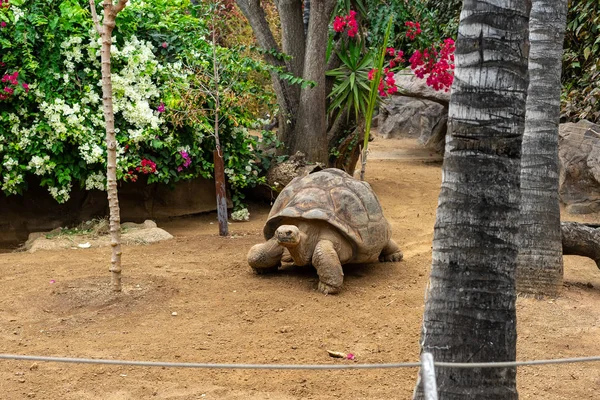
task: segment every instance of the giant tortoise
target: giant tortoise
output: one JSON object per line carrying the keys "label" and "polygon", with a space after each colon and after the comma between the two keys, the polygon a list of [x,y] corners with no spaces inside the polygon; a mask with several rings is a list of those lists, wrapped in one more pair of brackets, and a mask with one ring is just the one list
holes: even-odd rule
{"label": "giant tortoise", "polygon": [[248,262],[255,272],[260,273],[275,271],[281,266],[282,258],[291,258],[296,266],[312,265],[316,268],[319,278],[318,290],[326,294],[339,292],[343,282],[343,274],[342,265],[349,263],[370,263],[376,261],[400,261],[403,256],[399,247],[391,238],[391,228],[384,216],[378,199],[368,183],[357,180],[341,170],[331,168],[293,179],[281,192],[273,205],[263,231],[266,243],[254,245],[248,253]]}

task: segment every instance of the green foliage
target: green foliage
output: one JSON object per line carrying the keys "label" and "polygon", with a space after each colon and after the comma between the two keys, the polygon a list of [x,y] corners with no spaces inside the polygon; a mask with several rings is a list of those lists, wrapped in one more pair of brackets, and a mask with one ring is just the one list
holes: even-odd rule
{"label": "green foliage", "polygon": [[[95,189],[105,189],[106,154],[100,80],[99,37],[93,28],[88,2],[83,0],[33,1],[11,0],[10,7],[0,9],[0,20],[7,24],[0,32],[0,77],[18,71],[19,86],[12,97],[0,101],[0,185],[5,194],[23,193],[29,175],[40,175],[42,183],[59,202],[67,201],[72,185]],[[213,126],[214,120],[210,111],[215,103],[210,96],[191,93],[183,90],[211,80],[212,56],[209,28],[201,8],[192,6],[188,0],[157,0],[150,2],[131,0],[119,15],[113,36],[112,73],[118,160],[118,178],[125,181],[138,179],[143,174],[142,161],[147,159],[157,165],[148,175],[146,181],[171,184],[179,180],[212,175]],[[217,51],[225,93],[220,109],[221,117],[220,133],[230,183],[234,191],[259,183],[263,169],[252,149],[256,141],[248,133],[262,104],[270,105],[273,96],[264,91],[262,83],[269,76],[265,66],[238,50],[219,47]],[[193,119],[182,116],[183,111],[198,110]],[[99,0],[98,12],[101,17],[102,8]]]}
{"label": "green foliage", "polygon": [[[393,15],[395,21],[391,29],[388,46],[403,50],[405,54],[411,54],[416,50],[426,48],[439,42],[440,38],[449,37],[456,38],[458,25],[458,14],[446,11],[448,8],[455,10],[450,6],[463,3],[452,0],[447,5],[445,0],[430,1],[416,0],[405,1],[389,0],[365,0],[367,10],[366,21],[369,27],[369,47],[380,47],[383,41],[389,16]],[[414,22],[420,22],[422,33],[418,35],[416,40],[410,40],[405,36],[406,28],[405,23],[409,21]],[[441,4],[431,4],[433,3],[442,3],[446,5],[440,7]]]}
{"label": "green foliage", "polygon": [[[374,111],[378,98],[378,86],[383,74],[383,68],[388,42],[393,24],[393,15],[389,15],[388,21],[384,35],[383,42],[375,60],[376,71],[375,71],[374,76],[371,82],[370,91],[365,116],[365,133],[364,137],[363,150],[365,154],[363,157],[363,164],[366,159],[366,153],[368,146],[371,124]],[[363,172],[364,170],[364,163],[363,165]]]}
{"label": "green foliage", "polygon": [[567,18],[567,25],[565,35],[565,48],[563,60],[563,67],[562,82],[563,86],[562,97],[562,118],[569,120],[587,119],[596,123],[600,122],[600,3],[596,0],[573,0],[570,5]]}
{"label": "green foliage", "polygon": [[359,120],[359,115],[365,114],[370,92],[370,83],[368,77],[369,72],[373,67],[373,57],[371,52],[364,52],[360,43],[353,40],[344,40],[337,54],[342,64],[341,66],[335,69],[328,71],[325,75],[335,78],[335,83],[330,95],[330,100],[328,112],[338,111],[338,115],[345,109],[354,111],[355,120]]}

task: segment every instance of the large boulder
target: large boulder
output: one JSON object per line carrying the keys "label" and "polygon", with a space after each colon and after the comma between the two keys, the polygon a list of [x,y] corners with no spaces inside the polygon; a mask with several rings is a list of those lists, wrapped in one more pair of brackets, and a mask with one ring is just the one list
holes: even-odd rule
{"label": "large boulder", "polygon": [[417,78],[410,70],[402,70],[395,75],[396,85],[398,89],[397,93],[386,98],[380,107],[378,119],[379,134],[385,138],[418,138],[419,142],[428,148],[437,152],[443,152],[447,127],[448,109],[450,98],[450,92],[436,91],[427,85],[424,79]]}
{"label": "large boulder", "polygon": [[444,146],[444,138],[446,133],[448,114],[447,107],[439,103],[429,100],[397,95],[389,97],[382,105],[380,109],[379,120],[379,135],[384,138],[417,138],[421,144],[429,148],[438,152],[442,151]]}
{"label": "large boulder", "polygon": [[568,212],[574,214],[580,214],[591,213],[600,211],[600,126],[585,120],[575,123],[569,123],[561,124],[559,130],[559,151],[560,173],[559,193],[561,201],[565,204]]}

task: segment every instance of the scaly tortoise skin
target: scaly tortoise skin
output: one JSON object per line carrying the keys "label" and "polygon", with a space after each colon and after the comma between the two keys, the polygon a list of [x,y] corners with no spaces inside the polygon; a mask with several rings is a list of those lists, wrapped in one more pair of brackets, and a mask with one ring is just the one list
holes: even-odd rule
{"label": "scaly tortoise skin", "polygon": [[[253,246],[248,255],[249,264],[257,273],[275,270],[279,267],[282,257],[286,258],[283,248],[287,247],[295,264],[300,265],[314,264],[320,277],[319,290],[326,293],[336,293],[341,287],[343,279],[341,264],[352,263],[370,263],[378,260],[387,261],[400,261],[403,255],[391,237],[391,228],[384,216],[379,200],[368,183],[357,180],[342,170],[331,168],[293,179],[281,192],[273,205],[263,231],[267,243]],[[302,239],[287,241],[297,233],[294,228],[297,228]]]}

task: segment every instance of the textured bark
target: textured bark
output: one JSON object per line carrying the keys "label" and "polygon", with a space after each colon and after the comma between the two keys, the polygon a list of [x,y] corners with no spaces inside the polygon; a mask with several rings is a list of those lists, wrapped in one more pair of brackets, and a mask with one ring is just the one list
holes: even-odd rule
{"label": "textured bark", "polygon": [[[327,163],[326,111],[325,58],[328,34],[328,26],[335,4],[335,0],[313,0],[310,5],[310,17],[306,37],[304,33],[302,6],[302,0],[280,0],[276,3],[279,10],[283,35],[282,40],[283,51],[292,57],[290,61],[282,61],[266,54],[266,61],[277,66],[284,67],[306,80],[317,82],[317,87],[301,89],[280,78],[275,74],[271,75],[279,106],[279,137],[285,145],[289,154],[294,154],[298,151],[304,152],[309,160]],[[265,49],[280,51],[269,27],[259,0],[235,0],[250,23],[259,45]]]}
{"label": "textured bark", "polygon": [[[421,351],[433,353],[435,361],[460,362],[487,362],[516,360],[516,341],[515,282],[519,220],[519,180],[521,141],[524,125],[527,84],[527,39],[529,2],[500,1],[490,2],[464,0],[457,43],[455,77],[449,110],[449,131],[446,144],[441,192],[439,198],[433,244],[432,269],[427,294],[421,342]],[[516,368],[463,369],[436,367],[436,377],[440,399],[517,399]],[[419,383],[414,393],[417,400],[425,398]]]}
{"label": "textured bark", "polygon": [[562,242],[562,250],[565,255],[574,255],[588,257],[595,261],[596,265],[600,268],[600,230],[598,225],[593,226],[575,222],[562,222],[561,226]]}
{"label": "textured bark", "polygon": [[310,14],[307,39],[307,50],[305,60],[303,79],[316,82],[316,86],[302,89],[301,93],[296,130],[293,143],[293,149],[305,153],[311,161],[327,163],[328,159],[327,137],[326,100],[327,95],[326,88],[326,55],[329,20],[336,4],[336,0],[312,0]]}
{"label": "textured bark", "polygon": [[529,23],[530,31],[529,76],[530,81],[528,92],[525,128],[522,147],[521,174],[521,214],[520,243],[517,274],[517,288],[519,292],[528,294],[556,296],[562,286],[563,264],[561,238],[559,196],[558,128],[560,116],[561,73],[564,33],[566,24],[567,0],[533,0]]}
{"label": "textured bark", "polygon": [[[286,81],[280,78],[277,73],[271,72],[271,79],[279,107],[279,138],[290,150],[294,132],[295,124],[300,97],[299,96],[299,91]],[[286,63],[267,52],[270,51],[282,52],[281,51],[271,31],[263,9],[260,4],[260,0],[236,0],[236,3],[249,22],[256,38],[258,45],[267,51],[264,56],[268,63],[277,67],[287,68]]]}
{"label": "textured bark", "polygon": [[115,134],[113,105],[112,98],[111,65],[110,51],[112,42],[112,32],[115,26],[116,15],[125,7],[127,0],[119,0],[118,5],[113,5],[112,0],[103,0],[104,14],[102,25],[100,25],[94,0],[90,0],[90,6],[94,24],[102,39],[101,54],[101,62],[103,106],[106,130],[107,158],[107,190],[109,206],[109,220],[112,252],[111,257],[111,283],[114,291],[121,291],[121,255],[120,214],[118,196],[116,172],[117,164],[116,160],[117,156],[116,152],[117,142]]}

